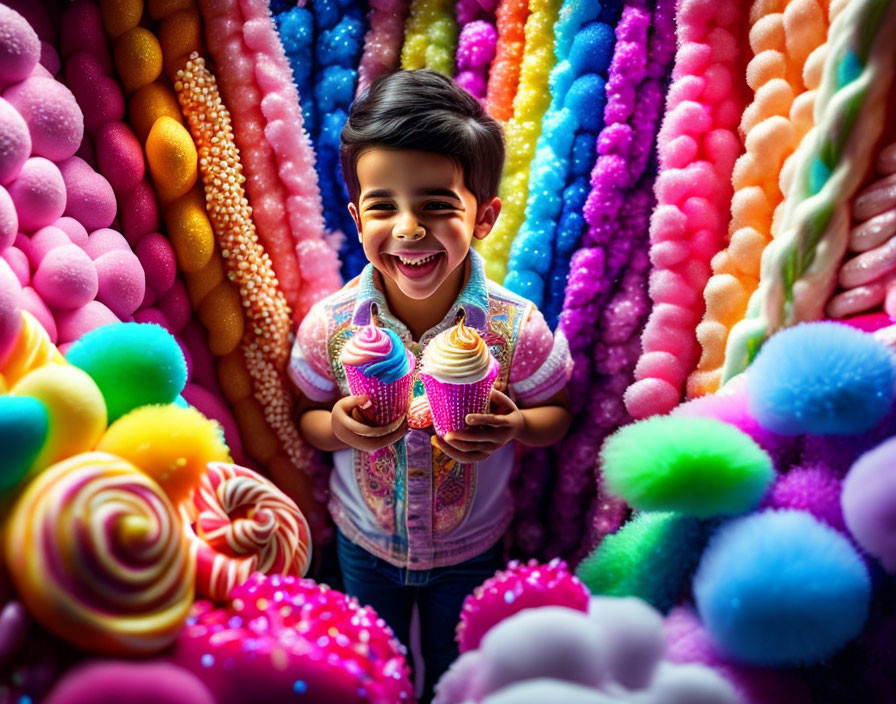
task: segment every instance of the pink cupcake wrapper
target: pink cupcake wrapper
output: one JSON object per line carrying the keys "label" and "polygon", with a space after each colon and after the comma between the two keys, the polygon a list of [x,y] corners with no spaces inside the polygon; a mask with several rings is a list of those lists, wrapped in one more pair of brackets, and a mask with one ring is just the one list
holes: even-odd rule
{"label": "pink cupcake wrapper", "polygon": [[385,383],[374,377],[365,375],[361,370],[349,365],[343,365],[350,392],[354,395],[367,395],[373,405],[367,409],[360,409],[361,414],[368,423],[379,426],[388,425],[407,413],[410,402],[416,362],[416,358],[407,350],[410,367],[407,374],[394,382]]}
{"label": "pink cupcake wrapper", "polygon": [[466,428],[465,417],[471,413],[487,413],[489,409],[490,394],[500,370],[499,362],[492,357],[492,363],[486,376],[479,381],[471,384],[457,384],[442,382],[431,376],[422,372],[419,375],[427,394],[432,412],[433,424],[438,435],[443,436],[449,432]]}

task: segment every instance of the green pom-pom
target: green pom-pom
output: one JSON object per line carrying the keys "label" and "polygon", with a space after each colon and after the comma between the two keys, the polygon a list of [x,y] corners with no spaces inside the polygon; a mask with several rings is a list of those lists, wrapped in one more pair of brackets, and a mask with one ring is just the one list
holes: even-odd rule
{"label": "green pom-pom", "polygon": [[74,343],[66,355],[67,361],[80,368],[93,378],[105,399],[110,423],[134,409],[148,404],[167,404],[173,402],[184,388],[187,378],[187,368],[183,354],[174,337],[160,325],[135,323],[116,323],[95,329]]}
{"label": "green pom-pom", "polygon": [[692,572],[695,568],[706,541],[706,530],[698,520],[671,513],[642,513],[637,515],[616,533],[605,537],[598,547],[577,567],[576,574],[593,594],[621,597],[630,596],[639,597],[661,611],[668,610],[678,601]]}
{"label": "green pom-pom", "polygon": [[602,451],[603,471],[609,490],[623,498],[634,508],[647,511],[673,511],[699,518],[740,514],[756,508],[773,476],[771,459],[751,438],[733,426],[714,419],[666,416],[653,418],[624,427],[607,441]]}
{"label": "green pom-pom", "polygon": [[41,401],[29,396],[0,396],[0,446],[3,456],[0,460],[0,491],[5,491],[14,487],[23,479],[41,450],[48,436],[49,422],[47,409]]}

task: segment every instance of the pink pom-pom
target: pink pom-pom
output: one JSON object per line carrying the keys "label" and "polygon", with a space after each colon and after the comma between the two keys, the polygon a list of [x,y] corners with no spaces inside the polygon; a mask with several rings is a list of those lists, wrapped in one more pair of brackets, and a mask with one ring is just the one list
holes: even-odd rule
{"label": "pink pom-pom", "polygon": [[5,100],[0,97],[0,184],[6,184],[16,177],[31,153],[31,138],[26,122],[16,109]]}
{"label": "pink pom-pom", "polygon": [[55,248],[72,244],[71,240],[65,231],[54,225],[50,225],[40,229],[33,234],[30,239],[31,240],[30,259],[32,266],[36,269],[49,251]]}
{"label": "pink pom-pom", "polygon": [[57,309],[72,309],[79,308],[95,298],[98,288],[98,280],[96,268],[85,252],[74,244],[69,244],[52,248],[43,258],[33,277],[33,287],[47,304]]}
{"label": "pink pom-pom", "polygon": [[500,622],[523,609],[547,606],[561,606],[587,613],[590,595],[582,582],[568,571],[567,565],[563,560],[555,559],[547,564],[539,564],[533,559],[525,566],[513,560],[505,571],[500,571],[474,590],[473,594],[466,597],[457,629],[457,639],[461,653],[478,648],[481,640],[490,629]]}
{"label": "pink pom-pom", "polygon": [[88,242],[88,232],[82,224],[73,218],[69,217],[61,217],[52,225],[65,232],[71,242],[84,249]]}
{"label": "pink pom-pom", "polygon": [[143,270],[137,257],[130,251],[114,250],[95,258],[94,262],[98,278],[97,300],[103,303],[121,320],[125,320],[135,312],[143,301],[145,290],[145,278]]}
{"label": "pink pom-pom", "polygon": [[359,701],[387,704],[412,700],[413,694],[402,647],[382,620],[370,609],[341,593],[307,579],[275,575],[270,577],[255,573],[242,585],[232,590],[230,605],[215,609],[207,600],[197,602],[176,645],[173,660],[202,679],[220,704],[243,702],[247,691],[258,701],[289,701],[298,694],[312,701],[328,702]]}
{"label": "pink pom-pom", "polygon": [[131,129],[124,122],[114,121],[103,125],[96,134],[96,156],[100,171],[108,179],[116,193],[123,193],[132,189],[143,179],[145,172],[145,162],[140,143]]}
{"label": "pink pom-pom", "polygon": [[22,293],[22,308],[31,314],[41,325],[46,331],[51,341],[55,344],[58,338],[57,326],[52,313],[46,304],[35,290],[29,286],[23,288]]}
{"label": "pink pom-pom", "polygon": [[166,293],[174,283],[177,272],[176,256],[169,240],[159,233],[149,233],[140,239],[136,247],[136,253],[145,272],[147,286],[157,293]]}
{"label": "pink pom-pom", "polygon": [[665,413],[673,409],[681,401],[681,391],[675,386],[666,381],[656,378],[646,378],[636,382],[627,389],[624,395],[625,407],[634,419],[646,418],[656,413]]}
{"label": "pink pom-pom", "polygon": [[8,185],[8,191],[15,205],[21,230],[30,232],[50,224],[63,215],[66,203],[66,193],[65,186],[61,173],[54,163],[42,157],[32,157],[25,162],[17,178]]}
{"label": "pink pom-pom", "polygon": [[0,5],[0,86],[6,85],[20,81],[28,77],[34,67],[40,59],[40,41],[34,30],[22,15],[7,7]]}
{"label": "pink pom-pom", "polygon": [[10,266],[4,260],[0,260],[0,365],[4,362],[15,344],[22,326],[22,318],[21,311],[23,303],[22,289],[18,279]]}
{"label": "pink pom-pom", "polygon": [[76,309],[57,311],[56,320],[60,343],[72,342],[79,339],[84,335],[92,330],[102,326],[118,322],[120,321],[110,309],[98,301],[94,300]]}
{"label": "pink pom-pom", "polygon": [[124,96],[116,81],[108,75],[101,62],[94,54],[82,50],[71,55],[66,61],[65,70],[66,80],[84,113],[84,123],[88,132],[92,133],[108,122],[122,120],[125,112]]}
{"label": "pink pom-pom", "polygon": [[31,77],[5,90],[3,97],[19,111],[28,126],[32,144],[32,153],[39,156],[44,156],[55,161],[61,161],[74,155],[77,151],[84,133],[84,121],[82,113],[71,91],[53,78]]}
{"label": "pink pom-pom", "polygon": [[27,286],[30,284],[31,276],[30,262],[24,252],[14,246],[10,246],[3,250],[0,255],[10,267],[16,276],[21,286]]}
{"label": "pink pom-pom", "polygon": [[135,246],[144,235],[154,231],[158,231],[160,223],[158,206],[152,187],[144,177],[133,189],[119,196],[119,209],[123,233],[131,245]]}
{"label": "pink pom-pom", "polygon": [[131,253],[130,246],[127,241],[120,233],[113,229],[109,228],[102,228],[96,230],[89,235],[87,244],[84,247],[84,251],[94,260],[105,254],[114,251],[120,251]]}
{"label": "pink pom-pom", "polygon": [[793,468],[785,474],[779,476],[764,501],[763,506],[779,509],[797,509],[806,511],[820,520],[843,533],[847,532],[840,501],[842,490],[842,483],[837,473],[831,467],[820,465]]}
{"label": "pink pom-pom", "polygon": [[59,165],[66,185],[67,194],[66,215],[74,218],[83,224],[86,229],[90,231],[110,226],[115,218],[117,206],[114,193],[110,184],[103,176],[97,173],[84,161],[75,155]]}
{"label": "pink pom-pom", "polygon": [[19,222],[14,202],[6,189],[0,186],[0,253],[15,242],[18,231]]}
{"label": "pink pom-pom", "polygon": [[184,328],[192,315],[192,309],[187,291],[182,282],[176,279],[170,289],[160,297],[157,306],[168,321],[171,330],[176,334]]}
{"label": "pink pom-pom", "polygon": [[117,661],[110,660],[83,664],[68,672],[44,700],[44,704],[152,704],[215,704],[215,700],[204,685],[192,674],[170,663]]}
{"label": "pink pom-pom", "polygon": [[63,57],[68,57],[75,52],[84,51],[94,54],[101,63],[103,72],[109,75],[112,71],[112,64],[106,45],[106,35],[103,28],[102,18],[98,4],[90,0],[75,0],[63,11],[60,32],[60,50]]}

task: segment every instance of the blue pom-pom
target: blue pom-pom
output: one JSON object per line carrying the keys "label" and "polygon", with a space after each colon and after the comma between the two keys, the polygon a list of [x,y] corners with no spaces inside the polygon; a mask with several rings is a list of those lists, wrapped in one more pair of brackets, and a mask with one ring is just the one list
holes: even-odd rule
{"label": "blue pom-pom", "polygon": [[708,632],[720,649],[739,661],[762,666],[784,666],[816,663],[833,654],[861,631],[868,613],[870,593],[870,579],[866,568],[856,551],[844,536],[804,512],[789,510],[756,514],[727,523],[711,541],[704,554],[694,580],[694,594],[698,610]]}
{"label": "blue pom-pom", "polygon": [[603,127],[604,108],[606,103],[605,80],[600,76],[593,74],[586,74],[576,80],[570,88],[565,101],[565,106],[576,114],[583,129],[596,133]]}
{"label": "blue pom-pom", "polygon": [[4,491],[17,485],[24,477],[42,449],[47,437],[49,428],[49,419],[46,407],[40,400],[29,396],[20,396],[0,395],[0,447],[2,447],[2,460],[0,460],[0,491]]}
{"label": "blue pom-pom", "polygon": [[586,132],[577,135],[574,141],[571,162],[571,171],[572,175],[578,177],[589,176],[597,157],[596,144],[596,139],[594,134]]}
{"label": "blue pom-pom", "polygon": [[616,41],[614,30],[611,26],[602,22],[595,22],[582,29],[576,36],[571,47],[568,60],[576,75],[606,73],[609,67]]}
{"label": "blue pom-pom", "polygon": [[820,435],[831,434],[842,435],[862,433],[874,427],[889,410],[893,402],[894,371],[887,347],[861,331],[838,323],[820,322],[804,324],[779,332],[766,342],[748,371],[749,410],[764,428],[783,435],[814,434]]}
{"label": "blue pom-pom", "polygon": [[513,270],[508,273],[505,279],[504,284],[507,289],[530,300],[539,306],[543,296],[544,286],[544,281],[538,274],[530,270]]}

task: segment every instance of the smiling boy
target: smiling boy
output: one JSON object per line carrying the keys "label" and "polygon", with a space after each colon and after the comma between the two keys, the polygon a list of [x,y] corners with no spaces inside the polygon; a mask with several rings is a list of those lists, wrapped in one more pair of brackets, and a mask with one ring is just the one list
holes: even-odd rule
{"label": "smiling boy", "polygon": [[[458,655],[453,634],[464,597],[502,566],[500,540],[513,514],[508,485],[514,461],[513,441],[532,446],[549,445],[563,436],[571,422],[564,389],[573,365],[562,333],[552,334],[535,305],[486,279],[483,260],[471,247],[472,240],[487,237],[501,211],[497,190],[504,156],[502,130],[473,97],[440,74],[423,70],[400,72],[378,79],[354,105],[342,135],[341,162],[351,201],[348,205],[369,263],[359,277],[313,307],[300,327],[288,371],[300,393],[299,428],[304,438],[316,448],[335,452],[329,509],[339,530],[337,549],[346,591],[373,606],[406,645],[413,603],[419,606],[426,681],[423,701],[428,701],[437,678]],[[468,415],[468,428],[438,438],[422,413],[383,428],[365,424],[356,409],[371,402],[364,396],[350,396],[338,355],[354,330],[373,321],[396,332],[417,359],[434,336],[454,324],[462,313],[467,325],[477,329],[502,367],[491,401],[491,413]],[[422,384],[416,381],[414,408],[425,407]]]}

